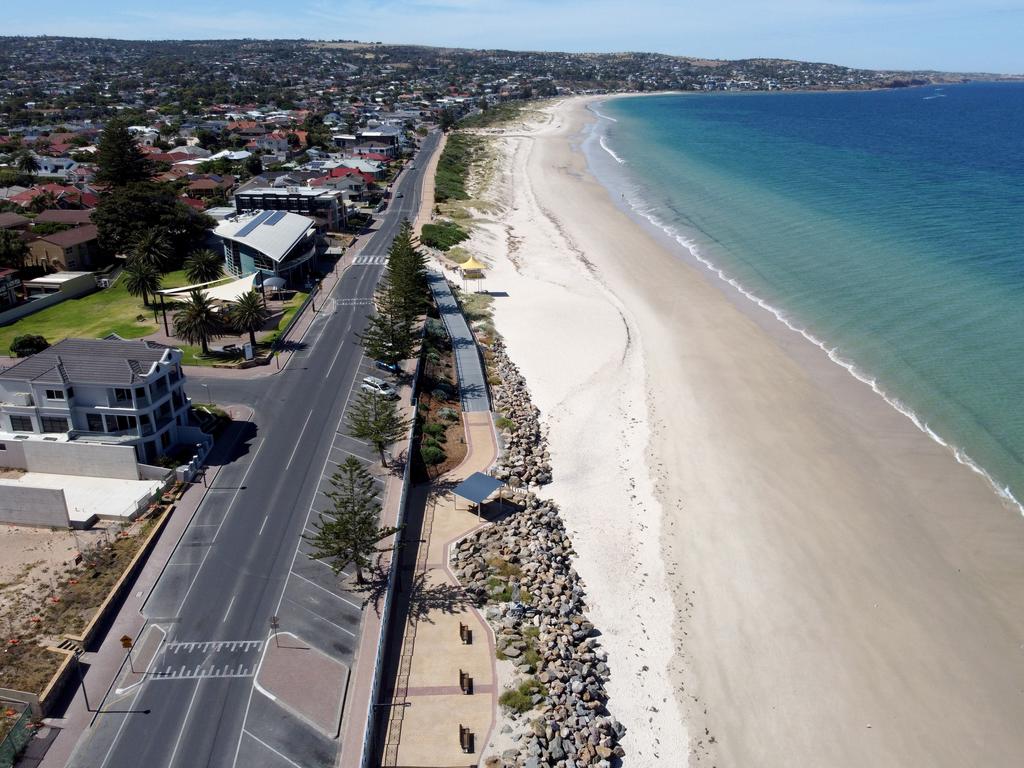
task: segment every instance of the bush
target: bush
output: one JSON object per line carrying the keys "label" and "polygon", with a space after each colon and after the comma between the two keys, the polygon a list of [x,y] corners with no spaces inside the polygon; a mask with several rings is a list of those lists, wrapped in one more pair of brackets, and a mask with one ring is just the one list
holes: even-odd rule
{"label": "bush", "polygon": [[469,238],[469,233],[459,225],[453,222],[443,222],[436,224],[425,224],[422,228],[420,239],[422,244],[439,250],[446,251],[455,245]]}
{"label": "bush", "polygon": [[432,423],[424,425],[423,432],[439,442],[445,442],[447,427],[441,424],[436,424]]}
{"label": "bush", "polygon": [[455,409],[447,407],[442,407],[438,412],[440,417],[447,420],[452,421],[459,421],[459,414]]}
{"label": "bush", "polygon": [[469,170],[476,157],[477,151],[482,142],[479,138],[468,134],[456,133],[449,136],[442,154],[439,159],[435,179],[435,202],[445,202],[449,200],[464,200],[469,198],[465,186]]}
{"label": "bush", "polygon": [[510,419],[503,416],[496,419],[495,423],[496,427],[500,430],[510,430],[514,427],[514,422]]}
{"label": "bush", "polygon": [[432,445],[427,444],[421,445],[420,451],[421,457],[426,465],[430,466],[443,463],[447,457],[444,451],[436,443]]}
{"label": "bush", "polygon": [[27,357],[38,353],[44,350],[50,346],[47,340],[41,335],[26,334],[15,337],[10,346],[10,352],[16,357]]}
{"label": "bush", "polygon": [[499,703],[508,710],[520,714],[527,712],[534,707],[533,700],[533,695],[546,695],[547,689],[542,683],[534,678],[525,679],[515,688],[503,692],[499,698]]}

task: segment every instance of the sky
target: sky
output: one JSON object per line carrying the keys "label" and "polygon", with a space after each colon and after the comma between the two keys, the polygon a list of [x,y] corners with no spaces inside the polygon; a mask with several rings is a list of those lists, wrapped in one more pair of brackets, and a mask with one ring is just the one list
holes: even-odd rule
{"label": "sky", "polygon": [[1,0],[0,35],[45,34],[136,39],[283,38],[342,39],[478,48],[572,51],[647,51],[714,58],[780,57],[879,69],[934,69],[950,71],[1024,73],[1024,0],[645,0],[231,0],[172,0],[160,4],[121,0],[49,0],[43,12],[35,0]]}

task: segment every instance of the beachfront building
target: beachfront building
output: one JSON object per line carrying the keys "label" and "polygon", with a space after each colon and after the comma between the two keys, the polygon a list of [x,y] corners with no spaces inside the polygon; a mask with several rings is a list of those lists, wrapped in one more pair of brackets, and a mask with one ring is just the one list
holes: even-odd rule
{"label": "beachfront building", "polygon": [[285,211],[310,217],[328,231],[337,231],[344,225],[346,212],[342,193],[336,190],[307,186],[287,186],[282,188],[268,186],[242,187],[236,191],[233,199],[237,213],[263,210],[276,211]]}
{"label": "beachfront building", "polygon": [[258,271],[265,277],[280,277],[293,287],[304,284],[311,271],[320,246],[320,241],[313,220],[305,216],[281,210],[259,210],[224,219],[213,232],[223,243],[226,270],[229,274],[241,277]]}
{"label": "beachfront building", "polygon": [[138,462],[151,464],[183,442],[190,445],[196,441],[195,428],[189,427],[190,401],[183,389],[185,378],[181,368],[182,351],[147,340],[125,340],[115,336],[104,339],[66,339],[0,372],[0,444],[17,443],[24,440],[65,441],[87,444],[125,445],[134,447]]}

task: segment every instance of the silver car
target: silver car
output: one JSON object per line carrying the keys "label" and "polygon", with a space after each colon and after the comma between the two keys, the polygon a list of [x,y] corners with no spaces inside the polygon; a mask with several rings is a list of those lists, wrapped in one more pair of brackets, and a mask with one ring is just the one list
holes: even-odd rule
{"label": "silver car", "polygon": [[363,379],[361,386],[362,389],[390,399],[398,399],[398,394],[392,386],[383,380],[376,377],[368,376]]}

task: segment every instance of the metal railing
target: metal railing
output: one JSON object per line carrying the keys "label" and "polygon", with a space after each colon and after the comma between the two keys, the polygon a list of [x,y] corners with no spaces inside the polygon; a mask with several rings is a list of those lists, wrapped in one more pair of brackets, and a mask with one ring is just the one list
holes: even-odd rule
{"label": "metal railing", "polygon": [[31,727],[31,711],[26,707],[14,723],[0,744],[0,768],[12,768],[18,755],[31,739],[33,735]]}

